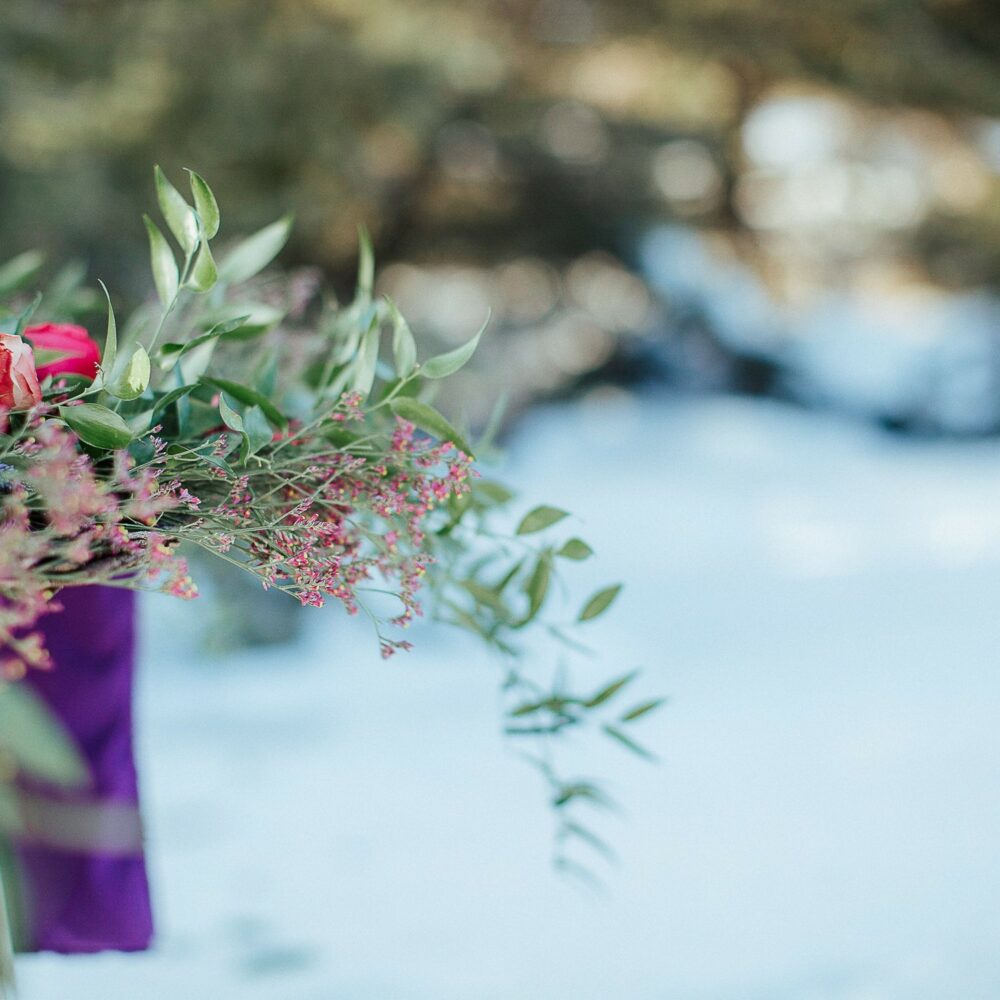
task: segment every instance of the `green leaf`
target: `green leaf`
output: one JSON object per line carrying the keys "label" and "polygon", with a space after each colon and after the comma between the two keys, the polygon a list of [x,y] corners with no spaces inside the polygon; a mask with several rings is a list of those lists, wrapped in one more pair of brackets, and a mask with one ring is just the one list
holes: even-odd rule
{"label": "green leaf", "polygon": [[100,449],[113,450],[126,447],[133,438],[132,431],[120,415],[102,405],[93,403],[85,403],[77,405],[59,407],[59,415],[64,421],[84,442]]}
{"label": "green leaf", "polygon": [[395,303],[391,299],[386,298],[393,324],[393,353],[395,370],[398,377],[404,379],[411,375],[416,365],[416,347],[413,335],[406,320],[399,311]]}
{"label": "green leaf", "polygon": [[502,505],[513,499],[514,494],[504,485],[494,480],[473,480],[473,494],[479,497],[484,497],[493,504]]}
{"label": "green leaf", "polygon": [[498,595],[502,594],[506,588],[520,572],[524,564],[524,560],[520,560],[512,565],[500,580],[496,583],[492,589]]}
{"label": "green leaf", "polygon": [[[40,367],[66,358],[71,355],[65,351],[45,350],[33,347],[33,354],[36,367]],[[28,337],[29,343],[32,338]]]}
{"label": "green leaf", "polygon": [[614,861],[617,856],[608,843],[587,828],[578,823],[571,821],[567,821],[560,827],[560,837],[575,836],[586,843],[601,854],[609,861]]}
{"label": "green leaf", "polygon": [[568,516],[568,512],[557,508],[541,505],[528,512],[521,521],[516,531],[517,535],[529,534],[543,530],[559,522]]}
{"label": "green leaf", "polygon": [[110,375],[117,357],[117,329],[116,320],[108,290],[103,281],[98,280],[106,298],[108,315],[106,335],[101,362],[101,366],[105,381]]}
{"label": "green leaf", "polygon": [[468,342],[453,350],[430,359],[420,366],[420,374],[427,378],[434,379],[447,377],[459,371],[468,361],[472,356],[489,321],[488,317],[483,326]]}
{"label": "green leaf", "polygon": [[198,242],[198,222],[193,210],[162,172],[158,165],[153,168],[158,203],[167,225],[185,254],[192,253]]}
{"label": "green leaf", "polygon": [[607,610],[617,597],[622,588],[622,584],[616,584],[603,589],[594,594],[586,603],[580,613],[578,621],[583,622],[594,619]]}
{"label": "green leaf", "polygon": [[502,427],[503,419],[508,407],[508,393],[504,390],[498,397],[491,411],[490,416],[477,442],[477,448],[481,451],[490,448],[493,444]]}
{"label": "green leaf", "polygon": [[283,428],[287,426],[288,420],[275,405],[272,401],[254,388],[229,380],[220,378],[204,376],[199,380],[203,384],[209,385],[229,393],[233,398],[249,406],[258,405],[270,421],[277,427]]}
{"label": "green leaf", "polygon": [[172,389],[156,400],[153,409],[153,416],[157,415],[175,402],[187,396],[196,388],[196,384],[188,384]]}
{"label": "green leaf", "polygon": [[524,703],[512,710],[508,713],[511,718],[522,718],[527,716],[544,710],[551,711],[556,711],[559,706],[554,703],[552,698],[548,697],[540,701],[537,701]]}
{"label": "green leaf", "polygon": [[639,704],[634,707],[625,713],[620,718],[621,722],[626,723],[634,721],[660,708],[666,700],[662,698],[656,698]]}
{"label": "green leaf", "polygon": [[14,334],[18,336],[22,335],[36,309],[42,300],[43,296],[41,292],[38,292],[33,299],[20,313],[17,318]]}
{"label": "green leaf", "polygon": [[553,805],[560,807],[566,806],[578,798],[589,802],[595,806],[602,808],[611,809],[614,805],[611,799],[597,786],[588,782],[580,782],[559,787],[553,799]]}
{"label": "green leaf", "polygon": [[202,335],[184,343],[176,342],[169,342],[162,345],[158,351],[161,367],[165,370],[171,369],[182,356],[206,343],[218,339],[230,339],[233,332],[240,332],[240,336],[232,339],[243,339],[244,322],[250,317],[242,316],[228,322],[218,324]]}
{"label": "green leaf", "polygon": [[501,598],[490,588],[471,578],[461,581],[461,585],[479,604],[489,607],[501,617],[505,617],[507,610]]}
{"label": "green leaf", "polygon": [[522,625],[534,619],[543,605],[548,593],[551,576],[551,559],[549,550],[545,550],[538,559],[532,573],[527,582],[525,589],[529,599],[529,607],[528,614]]}
{"label": "green leaf", "polygon": [[72,260],[62,267],[48,284],[46,291],[47,312],[51,316],[73,316],[82,314],[89,306],[90,301],[97,301],[98,297],[94,295],[91,289],[82,287],[87,273],[87,267],[78,260]]}
{"label": "green leaf", "polygon": [[200,175],[193,171],[188,170],[191,188],[196,210],[201,221],[202,231],[205,239],[211,239],[217,234],[220,223],[220,214],[217,202],[213,193],[209,186]]}
{"label": "green leaf", "polygon": [[277,383],[279,356],[277,349],[272,347],[263,352],[251,376],[256,387],[265,395],[269,397],[273,394]]}
{"label": "green leaf", "polygon": [[0,689],[0,743],[15,759],[21,769],[31,776],[65,787],[81,787],[87,784],[88,776],[86,766],[72,742],[45,704],[26,684],[9,684]]}
{"label": "green leaf", "polygon": [[228,284],[237,284],[248,280],[258,273],[274,260],[287,241],[292,226],[292,217],[289,215],[263,228],[234,247],[218,267],[218,278]]}
{"label": "green leaf", "polygon": [[355,363],[355,368],[351,383],[351,387],[367,398],[373,385],[377,366],[380,341],[380,327],[376,316],[372,321],[363,338]]}
{"label": "green leaf", "polygon": [[178,377],[178,384],[187,383],[198,379],[204,375],[211,362],[218,339],[214,338],[209,341],[198,345],[186,354],[184,358],[178,361],[174,369]]}
{"label": "green leaf", "polygon": [[638,675],[638,671],[633,671],[612,681],[600,690],[584,703],[587,708],[592,709],[610,700],[615,696]]}
{"label": "green leaf", "polygon": [[189,277],[188,282],[193,288],[200,292],[207,292],[215,285],[218,279],[218,272],[207,241],[203,241],[200,246]]}
{"label": "green leaf", "polygon": [[274,432],[263,411],[259,406],[251,406],[243,412],[243,426],[248,438],[250,454],[255,454],[272,442]]}
{"label": "green leaf", "polygon": [[218,406],[221,418],[226,426],[240,433],[245,433],[244,423],[241,415],[228,401],[225,393],[220,393]]}
{"label": "green leaf", "polygon": [[633,753],[648,760],[655,761],[657,758],[653,753],[643,746],[635,741],[615,726],[605,724],[602,728],[605,733]]}
{"label": "green leaf", "polygon": [[233,335],[232,339],[248,338],[265,331],[281,321],[286,315],[285,311],[268,304],[245,300],[237,303],[210,310],[198,320],[203,329],[210,330],[220,325],[229,323],[238,318],[242,322],[227,332]]}
{"label": "green leaf", "polygon": [[31,250],[20,254],[0,266],[0,298],[4,298],[28,284],[39,271],[44,263],[44,256],[40,251]]}
{"label": "green leaf", "polygon": [[581,561],[586,559],[592,555],[593,551],[587,543],[578,538],[570,538],[556,553],[558,556],[576,561]]}
{"label": "green leaf", "polygon": [[169,308],[177,293],[179,279],[176,261],[167,241],[157,226],[147,214],[143,218],[148,233],[150,248],[151,265],[154,281],[160,301],[164,308]]}
{"label": "green leaf", "polygon": [[135,438],[145,434],[149,430],[152,425],[153,410],[150,408],[133,415],[128,416],[126,421]]}
{"label": "green leaf", "polygon": [[391,400],[390,407],[395,415],[414,424],[418,427],[444,441],[451,442],[458,449],[471,457],[474,457],[470,447],[461,434],[439,413],[427,404],[408,397],[401,397]]}
{"label": "green leaf", "polygon": [[374,255],[370,235],[362,224],[358,229],[359,247],[359,257],[357,291],[358,298],[371,301],[374,284]]}
{"label": "green leaf", "polygon": [[143,394],[148,386],[150,378],[150,361],[144,346],[137,345],[126,366],[108,387],[108,391],[114,396],[123,400],[131,400],[137,398]]}

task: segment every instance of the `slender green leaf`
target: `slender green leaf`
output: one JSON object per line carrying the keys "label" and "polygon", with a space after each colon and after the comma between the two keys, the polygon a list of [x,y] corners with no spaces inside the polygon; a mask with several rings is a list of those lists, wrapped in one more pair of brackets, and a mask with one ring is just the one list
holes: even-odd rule
{"label": "slender green leaf", "polygon": [[467,342],[458,348],[430,359],[420,366],[420,374],[427,378],[434,379],[447,377],[459,371],[474,354],[486,325],[486,324]]}
{"label": "slender green leaf", "polygon": [[86,403],[77,405],[59,407],[59,415],[64,421],[84,442],[98,448],[109,450],[119,449],[128,445],[133,437],[132,431],[120,415],[102,405],[93,403]]}
{"label": "slender green leaf", "polygon": [[[184,343],[176,342],[169,342],[162,345],[159,349],[160,366],[165,370],[169,370],[176,364],[179,359],[201,345],[217,339],[229,339],[234,331],[242,333],[243,323],[248,317],[244,316],[227,323],[220,323],[213,327],[206,333]],[[232,339],[244,339],[241,337]]]}
{"label": "slender green leaf", "polygon": [[205,239],[212,239],[217,234],[220,223],[220,214],[217,202],[213,193],[209,186],[200,175],[193,171],[188,170],[191,188],[196,210],[201,222],[202,232]]}
{"label": "slender green leaf", "polygon": [[394,367],[398,377],[404,379],[411,375],[416,365],[416,347],[413,335],[406,320],[399,311],[395,303],[391,299],[386,298],[393,324],[393,347]]}
{"label": "slender green leaf", "polygon": [[352,388],[360,393],[366,398],[370,394],[376,372],[380,342],[380,327],[376,317],[370,325],[363,338],[355,364],[355,369],[351,382]]}
{"label": "slender green leaf", "polygon": [[492,446],[502,426],[504,416],[507,410],[509,401],[507,392],[503,390],[498,397],[492,409],[488,420],[477,443],[477,448],[482,451]]}
{"label": "slender green leaf", "polygon": [[625,713],[620,717],[620,721],[624,723],[635,721],[656,710],[664,704],[665,698],[657,698],[640,703]]}
{"label": "slender green leaf", "polygon": [[104,281],[98,280],[107,301],[107,328],[101,364],[104,380],[110,377],[117,357],[117,324],[109,293]]}
{"label": "slender green leaf", "polygon": [[38,292],[33,299],[18,315],[14,331],[14,335],[21,336],[41,301],[43,296],[41,292]]}
{"label": "slender green leaf", "polygon": [[40,251],[30,250],[18,255],[0,266],[0,298],[4,298],[24,287],[37,275],[44,263],[44,256]]}
{"label": "slender green leaf", "polygon": [[152,274],[159,298],[164,308],[169,308],[177,293],[179,279],[176,261],[168,243],[160,230],[148,215],[143,216],[149,239]]}
{"label": "slender green leaf", "polygon": [[444,441],[448,441],[455,445],[459,450],[472,457],[471,448],[460,433],[439,413],[427,404],[408,397],[400,397],[391,401],[390,406],[394,414],[411,423]]}
{"label": "slender green leaf", "polygon": [[218,268],[218,278],[228,284],[236,284],[249,280],[272,262],[287,242],[292,223],[292,216],[286,216],[281,219],[263,228],[234,247],[220,264]]}
{"label": "slender green leaf", "polygon": [[617,855],[607,842],[587,828],[578,823],[571,821],[566,821],[560,828],[560,837],[574,836],[583,841],[603,855],[609,861],[614,861]]}
{"label": "slender green leaf", "polygon": [[499,595],[506,589],[522,569],[524,564],[524,560],[520,560],[514,564],[496,584],[492,588],[495,593]]}
{"label": "slender green leaf", "polygon": [[605,703],[613,698],[638,675],[638,671],[633,671],[612,681],[606,685],[585,702],[585,706],[591,709]]}
{"label": "slender green leaf", "polygon": [[[32,346],[33,355],[36,367],[40,367],[66,358],[71,355],[67,352],[63,351],[47,350],[39,349]],[[31,337],[27,337],[28,341],[33,343]]]}
{"label": "slender green leaf", "polygon": [[79,315],[87,309],[90,300],[99,301],[89,288],[82,287],[87,273],[86,265],[78,260],[73,260],[64,265],[47,286],[45,298],[48,316],[60,316]]}
{"label": "slender green leaf", "polygon": [[359,250],[359,257],[357,291],[359,299],[370,301],[372,296],[374,284],[374,255],[371,240],[367,228],[362,225],[358,227]]}
{"label": "slender green leaf", "polygon": [[584,622],[594,619],[608,609],[617,597],[622,588],[622,584],[616,584],[603,589],[594,594],[586,603],[580,613],[578,620]]}
{"label": "slender green leaf", "polygon": [[206,331],[239,318],[242,322],[230,330],[233,339],[240,339],[253,336],[272,327],[283,319],[286,312],[269,304],[244,300],[207,311],[200,321],[202,327]]}
{"label": "slender green leaf", "polygon": [[185,254],[192,253],[198,242],[198,223],[194,211],[166,177],[158,165],[153,168],[158,203],[165,221]]}
{"label": "slender green leaf", "polygon": [[274,392],[277,382],[279,355],[277,348],[272,347],[262,353],[252,375],[253,384],[266,396],[270,397]]}
{"label": "slender green leaf", "polygon": [[521,521],[516,531],[516,535],[525,535],[543,530],[559,522],[568,516],[568,512],[557,508],[541,505],[528,512]]}
{"label": "slender green leaf", "polygon": [[627,735],[622,731],[616,727],[611,725],[604,725],[602,728],[605,733],[633,753],[648,760],[657,760],[656,756],[650,751]]}
{"label": "slender green leaf", "polygon": [[545,710],[552,710],[552,701],[549,697],[540,701],[528,702],[522,704],[508,713],[513,718],[521,718]]}
{"label": "slender green leaf", "polygon": [[526,592],[529,599],[529,609],[526,619],[519,624],[526,624],[535,618],[543,605],[548,593],[551,576],[551,558],[549,550],[545,550],[538,558],[526,585]]}
{"label": "slender green leaf", "polygon": [[153,409],[153,416],[161,412],[166,409],[175,402],[187,396],[196,388],[196,384],[192,383],[187,385],[180,386],[171,390],[156,400]]}
{"label": "slender green leaf", "polygon": [[572,784],[560,786],[554,795],[553,804],[557,807],[563,807],[578,799],[582,799],[598,807],[610,809],[613,807],[613,802],[601,789],[591,783],[585,782],[579,782]]}

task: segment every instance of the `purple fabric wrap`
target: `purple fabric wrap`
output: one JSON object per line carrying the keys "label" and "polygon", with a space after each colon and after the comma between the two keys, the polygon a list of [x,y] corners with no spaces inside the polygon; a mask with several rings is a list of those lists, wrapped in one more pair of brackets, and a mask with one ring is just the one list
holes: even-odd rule
{"label": "purple fabric wrap", "polygon": [[34,782],[23,782],[22,792],[33,800],[46,823],[39,826],[39,832],[13,845],[19,874],[25,950],[85,953],[109,950],[133,951],[148,948],[152,934],[152,919],[138,813],[137,779],[133,755],[132,697],[135,654],[135,594],[119,588],[88,586],[62,590],[57,599],[64,609],[42,617],[37,625],[44,634],[55,665],[51,672],[31,671],[26,680],[61,721],[86,762],[92,779],[88,788],[70,793]]}

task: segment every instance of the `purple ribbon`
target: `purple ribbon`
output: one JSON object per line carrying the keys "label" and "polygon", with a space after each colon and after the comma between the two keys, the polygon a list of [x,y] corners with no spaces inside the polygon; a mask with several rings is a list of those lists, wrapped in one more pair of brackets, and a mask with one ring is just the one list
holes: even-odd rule
{"label": "purple ribbon", "polygon": [[69,791],[26,779],[19,781],[24,828],[13,844],[23,950],[86,953],[108,950],[136,951],[148,948],[152,934],[152,920],[138,809],[137,779],[134,762],[132,702],[135,659],[135,594],[119,588],[88,586],[63,590],[57,597],[64,610],[44,616],[37,625],[44,634],[55,665],[51,672],[31,671],[23,682],[31,686],[62,724],[88,766],[91,781],[85,789]]}

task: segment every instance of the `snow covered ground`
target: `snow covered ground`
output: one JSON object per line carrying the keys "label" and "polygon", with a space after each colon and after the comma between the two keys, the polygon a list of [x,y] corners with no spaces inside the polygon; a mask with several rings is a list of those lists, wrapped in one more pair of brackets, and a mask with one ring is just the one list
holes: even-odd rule
{"label": "snow covered ground", "polygon": [[720,399],[660,403],[612,397],[538,414],[518,432],[510,463],[528,498],[570,505],[601,558],[580,572],[579,597],[609,578],[629,582],[615,613],[591,627],[602,660],[586,668],[595,678],[643,664],[648,688],[672,700],[642,731],[664,760],[650,767],[609,746],[580,747],[580,762],[609,781],[625,812],[600,826],[622,856],[600,893],[557,877],[549,867],[551,823],[537,778],[499,737],[495,671],[470,640],[424,631],[413,654],[384,665],[364,624],[317,612],[297,646],[205,663],[192,649],[193,606],[150,600],[145,608],[147,651],[141,701],[143,767],[160,938],[153,954],[72,959],[33,956],[20,964],[24,1000],[879,1000],[994,1000],[1000,989],[1000,444],[909,441],[769,402]]}

